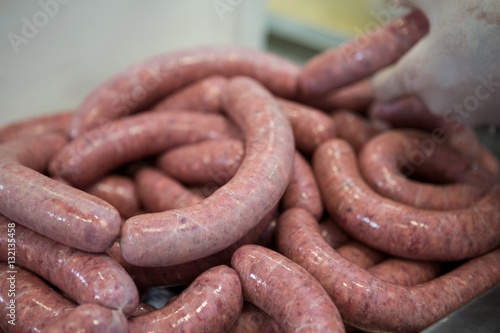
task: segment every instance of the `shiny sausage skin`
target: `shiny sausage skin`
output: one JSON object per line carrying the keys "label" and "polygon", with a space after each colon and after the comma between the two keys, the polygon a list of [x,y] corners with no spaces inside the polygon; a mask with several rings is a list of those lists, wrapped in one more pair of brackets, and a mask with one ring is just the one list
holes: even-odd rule
{"label": "shiny sausage skin", "polygon": [[221,265],[211,268],[203,273],[185,290],[176,298],[164,307],[160,309],[141,316],[133,317],[129,319],[131,333],[176,332],[224,332],[234,324],[241,312],[243,304],[243,299],[240,281],[235,271],[227,266]]}
{"label": "shiny sausage skin", "polygon": [[285,210],[294,207],[303,208],[311,213],[315,218],[319,219],[323,213],[323,204],[318,185],[311,167],[306,159],[297,151],[295,155],[293,171],[290,182],[283,196],[281,203],[282,209]]}
{"label": "shiny sausage skin", "polygon": [[234,253],[231,264],[238,274],[242,283],[243,293],[246,300],[260,308],[268,314],[276,321],[283,332],[346,332],[338,310],[322,286],[307,271],[291,260],[272,250],[256,245],[244,245]]}
{"label": "shiny sausage skin", "polygon": [[293,130],[296,145],[297,149],[306,155],[310,155],[319,144],[327,140],[336,136],[336,127],[331,118],[326,114],[317,109],[295,102],[280,98],[276,98],[277,102],[281,106],[282,110],[289,120]]}
{"label": "shiny sausage skin", "polygon": [[133,265],[125,261],[121,253],[120,244],[117,242],[108,252],[114,259],[120,263],[133,279],[135,283],[140,290],[144,290],[151,287],[162,286],[169,286],[186,285],[190,283],[203,272],[217,265],[229,265],[232,255],[237,249],[243,245],[266,241],[266,237],[271,237],[265,233],[269,232],[268,228],[275,226],[275,211],[272,211],[255,227],[239,240],[225,249],[219,252],[206,257],[189,262],[180,264],[163,267],[143,267]]}
{"label": "shiny sausage skin", "polygon": [[119,311],[111,310],[95,304],[85,304],[77,307],[72,311],[59,317],[52,323],[48,324],[46,328],[42,331],[45,333],[73,333],[77,332],[82,333],[100,333],[104,332],[109,333],[129,333],[129,327],[127,319],[124,314]]}
{"label": "shiny sausage skin", "polygon": [[177,208],[181,208],[191,206],[203,200],[204,198],[193,193],[184,186],[155,168],[149,167],[143,167],[136,173],[135,177],[137,188],[141,203],[147,212],[155,213]]}
{"label": "shiny sausage skin", "polygon": [[244,302],[243,308],[241,313],[237,320],[234,324],[226,333],[253,333],[257,332],[262,333],[282,333],[278,325],[275,320],[268,315],[257,307],[248,302]]}
{"label": "shiny sausage skin", "polygon": [[69,127],[70,121],[74,112],[66,111],[40,116],[16,122],[6,126],[0,129],[0,144],[8,141],[25,137],[38,135],[55,132],[69,137]]}
{"label": "shiny sausage skin", "polygon": [[272,54],[257,50],[237,47],[204,46],[163,54],[137,64],[103,83],[88,95],[76,112],[72,120],[71,136],[75,138],[85,131],[106,123],[110,120],[144,109],[161,98],[176,90],[196,81],[213,75],[232,76],[242,75],[250,77],[260,82],[274,94],[290,99],[296,95],[298,75],[301,68],[289,61]]}
{"label": "shiny sausage skin", "polygon": [[139,303],[136,309],[132,315],[131,316],[131,317],[144,315],[154,311],[156,310],[156,308],[149,304],[145,303]]}
{"label": "shiny sausage skin", "polygon": [[224,110],[242,131],[245,137],[245,156],[235,176],[212,195],[196,205],[155,214],[141,215],[128,219],[122,228],[121,247],[123,257],[131,264],[145,266],[168,266],[195,260],[223,250],[241,238],[253,228],[277,205],[289,182],[292,172],[295,147],[291,127],[270,93],[254,80],[242,77],[230,79],[223,93]]}
{"label": "shiny sausage skin", "polygon": [[101,199],[51,179],[41,174],[45,169],[50,158],[66,144],[66,140],[61,134],[44,134],[11,141],[0,146],[0,213],[8,218],[52,239],[71,247],[90,252],[103,252],[111,246],[118,237],[120,231],[121,219],[116,209]]}
{"label": "shiny sausage skin", "polygon": [[[447,145],[434,140],[432,136],[424,132],[413,130],[391,130],[382,133],[368,142],[363,148],[359,155],[359,167],[364,180],[377,192],[385,197],[417,208],[441,210],[457,209],[470,206],[479,200],[483,194],[495,181],[488,171],[480,167],[473,161]],[[425,179],[434,180],[444,184],[435,184],[409,179],[417,173]]]}
{"label": "shiny sausage skin", "polygon": [[176,179],[186,184],[194,184],[201,185],[209,183],[213,183],[219,186],[223,185],[233,177],[241,163],[244,155],[244,145],[240,140],[232,139],[221,140],[208,140],[197,143],[186,145],[167,151],[158,158],[157,162],[157,166],[166,173]]}
{"label": "shiny sausage skin", "polygon": [[375,265],[386,259],[384,254],[365,245],[361,243],[355,241],[351,241],[341,246],[336,249],[337,253],[341,255],[348,260],[356,265],[361,268],[366,269]]}
{"label": "shiny sausage skin", "polygon": [[106,254],[91,254],[71,248],[52,240],[11,221],[0,215],[0,252],[1,258],[7,258],[9,251],[9,231],[15,230],[15,263],[39,275],[57,287],[78,304],[95,303],[108,308],[122,311],[127,315],[132,313],[137,306],[139,297],[137,289],[127,272],[114,260]]}
{"label": "shiny sausage skin", "polygon": [[358,112],[363,114],[367,113],[375,98],[373,87],[369,79],[364,79],[339,89],[334,90],[323,97],[308,100],[306,103],[314,106],[324,111],[329,112],[337,110],[345,109]]}
{"label": "shiny sausage skin", "polygon": [[111,170],[126,163],[159,153],[167,149],[181,144],[197,142],[206,139],[232,136],[233,127],[223,116],[219,115],[202,114],[195,112],[172,113],[167,111],[158,111],[139,114],[109,123],[106,127],[100,127],[86,133],[70,142],[53,158],[49,166],[50,174],[62,177],[78,187],[85,186],[97,180]]}
{"label": "shiny sausage skin", "polygon": [[198,81],[167,96],[164,99],[154,106],[153,110],[194,110],[209,113],[217,113],[221,112],[221,104],[220,97],[223,87],[227,81],[226,77],[215,75]]}
{"label": "shiny sausage skin", "polygon": [[[29,271],[19,267],[10,267],[5,262],[0,262],[0,327],[9,333],[43,332],[43,328],[48,324],[57,318],[63,316],[71,311],[75,308],[76,304],[67,299],[51,288],[42,280],[37,276]],[[15,325],[9,324],[8,321],[14,318],[9,318],[10,310],[7,306],[11,304],[12,299],[15,303]],[[9,290],[15,290],[9,295]]]}
{"label": "shiny sausage skin", "polygon": [[337,129],[337,137],[341,138],[347,141],[354,149],[358,153],[362,148],[368,141],[381,132],[382,131],[378,128],[367,119],[360,115],[346,110],[338,110],[331,115]]}
{"label": "shiny sausage skin", "polygon": [[412,287],[399,286],[381,280],[342,257],[324,241],[319,232],[316,221],[305,210],[293,209],[281,215],[278,222],[277,239],[279,251],[299,264],[312,274],[324,287],[338,308],[344,321],[351,325],[366,331],[418,332],[500,282],[500,248],[479,257],[472,259],[454,270],[429,282]]}
{"label": "shiny sausage skin", "polygon": [[365,183],[359,172],[354,151],[346,142],[340,139],[333,139],[324,143],[316,150],[313,160],[314,169],[326,208],[334,220],[347,232],[362,243],[386,253],[404,258],[434,261],[452,261],[474,257],[489,251],[500,245],[500,233],[490,231],[500,229],[500,205],[500,184],[496,182],[476,204],[468,208],[445,211],[436,211],[414,208],[380,196]]}
{"label": "shiny sausage skin", "polygon": [[123,218],[127,218],[139,214],[140,206],[135,184],[130,178],[118,175],[108,175],[83,190],[88,193],[104,200],[116,208]]}
{"label": "shiny sausage skin", "polygon": [[397,258],[390,258],[380,263],[369,268],[366,270],[380,279],[390,283],[409,287],[428,282],[439,276],[441,269],[441,265],[434,262],[430,262],[416,261]]}
{"label": "shiny sausage skin", "polygon": [[417,11],[413,12],[401,18],[396,19],[368,34],[361,36],[338,47],[326,51],[311,59],[305,66],[299,77],[299,88],[302,97],[309,98],[325,94],[329,92],[367,77],[382,68],[396,61],[422,37],[428,32],[429,26],[424,14]]}

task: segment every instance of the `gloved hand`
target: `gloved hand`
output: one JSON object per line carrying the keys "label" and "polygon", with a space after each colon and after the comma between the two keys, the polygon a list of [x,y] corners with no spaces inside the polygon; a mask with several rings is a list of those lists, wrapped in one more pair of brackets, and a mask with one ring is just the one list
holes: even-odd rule
{"label": "gloved hand", "polygon": [[446,121],[470,125],[493,124],[500,125],[500,0],[401,0],[403,5],[420,9],[428,18],[430,25],[430,31],[393,65],[377,72],[372,80],[377,101],[389,101],[410,95],[417,95],[434,114],[443,116]]}

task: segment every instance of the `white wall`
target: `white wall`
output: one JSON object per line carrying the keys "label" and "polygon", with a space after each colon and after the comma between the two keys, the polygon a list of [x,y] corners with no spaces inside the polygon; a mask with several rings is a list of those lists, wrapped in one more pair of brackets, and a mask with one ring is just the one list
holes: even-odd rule
{"label": "white wall", "polygon": [[146,1],[130,0],[87,0],[83,1],[69,0],[1,0],[0,5],[0,126],[22,119],[67,108],[75,108],[92,88],[110,76],[136,62],[165,51],[205,44],[230,44],[262,48],[264,41],[265,17],[265,0],[150,0]]}

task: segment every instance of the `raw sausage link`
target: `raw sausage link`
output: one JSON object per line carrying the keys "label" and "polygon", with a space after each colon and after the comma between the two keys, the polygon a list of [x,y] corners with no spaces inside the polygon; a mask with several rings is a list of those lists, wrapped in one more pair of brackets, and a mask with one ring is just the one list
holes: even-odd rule
{"label": "raw sausage link", "polygon": [[66,245],[88,252],[103,252],[111,246],[118,237],[120,231],[121,219],[116,209],[101,199],[46,177],[39,173],[44,171],[49,159],[66,144],[66,140],[61,134],[42,134],[42,135],[11,141],[0,146],[0,213],[13,220],[37,232]]}
{"label": "raw sausage link", "polygon": [[437,261],[451,261],[474,257],[489,251],[500,245],[500,233],[490,231],[500,229],[500,207],[498,203],[500,199],[500,184],[496,183],[476,204],[469,208],[445,211],[437,211],[418,209],[382,197],[373,191],[363,180],[358,170],[355,154],[351,147],[342,139],[333,139],[324,143],[316,150],[313,160],[314,171],[317,177],[326,208],[334,220],[347,232],[355,238],[369,246],[389,254],[410,259]]}
{"label": "raw sausage link", "polygon": [[379,279],[342,257],[324,241],[320,234],[315,219],[304,210],[292,209],[281,215],[278,222],[277,235],[278,249],[285,255],[299,264],[307,270],[325,287],[333,301],[338,307],[344,321],[358,328],[369,331],[418,332],[500,282],[500,249],[491,252],[471,260],[452,271],[429,282],[413,287],[398,286]]}
{"label": "raw sausage link", "polygon": [[338,310],[322,286],[304,269],[289,259],[274,251],[257,245],[247,245],[240,248],[234,253],[231,264],[237,272],[241,280],[244,296],[246,300],[260,308],[272,317],[278,324],[283,332],[345,332],[344,326]]}
{"label": "raw sausage link", "polygon": [[430,132],[444,142],[445,141],[463,154],[469,157],[473,157],[477,156],[481,145],[473,129],[470,127],[463,125],[462,121],[458,121],[433,114],[419,97],[412,96],[385,103],[374,103],[369,111],[371,118],[381,120],[387,122],[394,128],[411,128],[424,130]]}
{"label": "raw sausage link", "polygon": [[90,303],[96,303],[107,308],[120,310],[128,315],[135,311],[139,298],[137,289],[127,272],[114,260],[106,254],[91,254],[73,249],[43,236],[11,221],[0,215],[0,258],[6,259],[11,252],[9,246],[10,234],[15,231],[15,263],[41,276],[64,292],[67,296],[79,304]]}
{"label": "raw sausage link", "polygon": [[245,302],[243,306],[242,312],[234,324],[226,333],[253,333],[257,332],[262,333],[282,333],[278,325],[275,320],[268,315],[257,307],[251,304],[252,303]]}
{"label": "raw sausage link", "polygon": [[379,263],[384,260],[386,256],[382,253],[367,246],[361,243],[355,241],[351,241],[337,248],[336,251],[345,258],[356,265],[361,268],[366,269],[375,265]]}
{"label": "raw sausage link", "polygon": [[203,200],[204,198],[195,194],[178,182],[156,169],[151,167],[143,167],[137,172],[135,177],[139,196],[142,204],[146,211],[151,213],[164,211],[177,208],[181,208],[191,206]]}
{"label": "raw sausage link", "polygon": [[221,112],[221,104],[220,97],[223,86],[228,82],[224,76],[212,76],[205,79],[200,80],[167,96],[164,99],[154,106],[153,110],[171,110],[175,111],[182,110],[194,110],[209,113],[217,113]]}
{"label": "raw sausage link", "polygon": [[330,116],[317,109],[295,102],[279,98],[277,98],[277,101],[290,122],[294,133],[295,143],[298,150],[307,155],[310,155],[319,144],[327,140],[336,136],[336,127]]}
{"label": "raw sausage link", "polygon": [[69,127],[70,121],[73,115],[73,112],[68,111],[64,111],[53,114],[45,115],[17,122],[0,129],[0,143],[24,137],[56,132],[68,136],[69,134]]}
{"label": "raw sausage link", "polygon": [[113,258],[121,264],[134,280],[139,289],[143,290],[151,287],[160,286],[167,286],[186,285],[190,283],[203,272],[217,265],[229,265],[234,251],[243,245],[262,242],[266,240],[268,229],[275,224],[275,211],[273,210],[255,227],[239,240],[225,249],[212,255],[186,263],[163,267],[144,267],[132,265],[124,260],[121,253],[120,244],[116,243],[108,252]]}
{"label": "raw sausage link", "polygon": [[441,269],[441,265],[434,262],[430,262],[416,261],[397,258],[390,258],[382,262],[367,269],[368,272],[382,280],[391,283],[403,286],[407,286],[409,287],[431,281],[440,275]]}
{"label": "raw sausage link", "polygon": [[77,332],[84,333],[100,333],[104,332],[109,333],[129,333],[129,327],[127,319],[124,314],[119,311],[114,310],[110,310],[96,304],[85,304],[77,307],[72,311],[57,318],[57,320],[47,326],[43,331],[45,333],[73,333]]}
{"label": "raw sausage link", "polygon": [[118,175],[108,175],[98,181],[84,190],[86,192],[104,200],[116,208],[123,218],[127,218],[139,214],[140,206],[135,184],[130,178]]}
{"label": "raw sausage link", "polygon": [[301,73],[299,79],[299,87],[301,95],[306,98],[318,96],[355,82],[372,74],[378,70],[392,63],[398,59],[408,50],[423,36],[428,32],[428,23],[424,14],[417,11],[413,12],[401,18],[392,21],[369,34],[360,37],[343,45],[320,54],[309,61]]}
{"label": "raw sausage link", "polygon": [[318,185],[312,169],[307,160],[297,151],[295,155],[293,173],[289,184],[284,194],[283,195],[281,205],[284,210],[294,207],[303,208],[311,213],[315,218],[319,219],[323,214],[323,204]]}
{"label": "raw sausage link", "polygon": [[381,132],[379,128],[375,127],[369,120],[358,114],[345,110],[338,110],[331,115],[337,129],[337,136],[347,141],[354,149],[358,153],[362,148],[368,141]]}
{"label": "raw sausage link", "polygon": [[148,112],[129,117],[109,123],[106,127],[100,127],[86,133],[70,142],[53,158],[49,166],[50,174],[62,177],[78,187],[88,185],[106,174],[110,170],[126,163],[159,153],[165,150],[181,144],[196,142],[206,139],[232,136],[235,127],[221,115],[202,114],[195,112],[172,113],[167,111],[161,112]]}
{"label": "raw sausage link", "polygon": [[174,300],[161,309],[141,316],[133,317],[129,319],[131,333],[164,332],[225,332],[234,324],[241,312],[243,304],[243,298],[239,278],[235,271],[227,266],[221,265],[210,269],[203,273],[185,290]]}
{"label": "raw sausage link", "polygon": [[223,94],[224,109],[245,135],[245,156],[237,173],[230,181],[205,200],[193,206],[160,213],[136,216],[126,221],[122,228],[121,247],[123,256],[130,264],[145,266],[168,266],[192,261],[220,251],[237,241],[260,222],[278,203],[290,180],[295,149],[291,127],[270,93],[254,80],[240,76],[229,81]]}
{"label": "raw sausage link", "polygon": [[156,310],[156,308],[149,304],[145,303],[139,303],[136,309],[132,315],[131,316],[131,317],[144,315],[154,311]]}
{"label": "raw sausage link", "polygon": [[[480,168],[477,164],[445,144],[435,141],[431,135],[417,130],[391,130],[382,133],[368,142],[363,148],[359,155],[359,167],[362,175],[367,183],[376,191],[383,196],[408,205],[419,208],[441,210],[455,209],[467,207],[478,201],[495,180],[487,170]],[[422,178],[441,182],[444,184],[435,184],[411,180],[408,178],[417,174]]]}
{"label": "raw sausage link", "polygon": [[261,83],[274,94],[290,99],[296,95],[298,75],[301,68],[289,61],[269,53],[251,49],[234,47],[209,46],[189,49],[163,54],[135,65],[100,85],[88,95],[73,117],[71,134],[73,138],[79,136],[83,132],[106,123],[110,120],[144,109],[161,98],[176,90],[196,81],[214,75],[233,76],[242,75],[252,77]]}
{"label": "raw sausage link", "polygon": [[[8,333],[42,332],[44,327],[49,323],[73,310],[77,304],[75,304],[51,288],[43,281],[33,273],[19,267],[12,268],[5,263],[0,262],[0,326]],[[9,325],[8,320],[14,320]]]}
{"label": "raw sausage link", "polygon": [[167,151],[158,158],[157,162],[157,166],[167,174],[180,181],[187,184],[196,184],[201,185],[209,183],[213,183],[218,186],[222,186],[233,177],[239,167],[244,155],[244,145],[240,140],[230,139],[225,140],[208,140],[198,143],[182,146],[178,148]]}
{"label": "raw sausage link", "polygon": [[334,90],[323,97],[309,100],[304,103],[312,105],[324,111],[329,112],[336,110],[346,109],[364,114],[368,112],[370,106],[374,101],[374,91],[370,79],[364,79],[339,89]]}

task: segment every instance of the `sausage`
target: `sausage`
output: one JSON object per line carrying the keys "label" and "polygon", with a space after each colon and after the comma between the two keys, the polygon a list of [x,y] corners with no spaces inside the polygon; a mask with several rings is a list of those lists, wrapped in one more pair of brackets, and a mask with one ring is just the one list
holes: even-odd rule
{"label": "sausage", "polygon": [[282,209],[285,210],[294,207],[299,207],[308,210],[315,218],[319,219],[323,214],[323,204],[318,185],[311,167],[306,159],[298,152],[295,153],[293,172],[290,182],[283,195],[281,203]]}
{"label": "sausage", "polygon": [[257,332],[262,333],[282,333],[278,325],[275,320],[268,315],[257,307],[248,302],[244,302],[243,308],[241,313],[237,320],[234,324],[226,333],[253,333]]}
{"label": "sausage", "polygon": [[400,286],[380,280],[341,256],[325,242],[321,236],[315,219],[306,211],[299,209],[291,209],[280,216],[277,229],[277,240],[279,251],[303,267],[321,283],[337,306],[344,321],[353,326],[366,331],[418,332],[500,282],[500,248],[470,260],[456,269],[429,282],[413,287]]}
{"label": "sausage", "polygon": [[255,227],[244,236],[233,244],[225,249],[219,252],[200,259],[185,263],[163,267],[143,267],[133,265],[125,261],[121,253],[120,244],[117,242],[108,252],[115,260],[119,262],[130,275],[139,289],[143,290],[151,287],[162,286],[169,286],[186,285],[190,283],[203,272],[217,265],[229,265],[234,251],[243,245],[248,244],[265,242],[269,228],[275,225],[275,210],[273,210]]}
{"label": "sausage", "polygon": [[361,36],[338,47],[326,51],[314,57],[307,62],[299,77],[299,88],[302,98],[312,98],[316,96],[320,96],[339,88],[353,83],[369,76],[378,70],[396,61],[429,31],[429,24],[424,14],[418,11],[414,11],[404,17],[396,19],[366,35]]}
{"label": "sausage", "polygon": [[155,168],[149,167],[144,167],[137,172],[135,177],[139,196],[144,208],[149,212],[161,212],[172,209],[191,206],[203,200],[204,198],[195,194],[181,184],[176,181]]}
{"label": "sausage", "polygon": [[212,268],[203,273],[185,290],[174,300],[161,309],[141,316],[131,317],[129,321],[131,333],[139,332],[143,333],[156,332],[224,332],[234,324],[241,312],[243,304],[243,299],[240,282],[238,276],[234,270],[223,264]]}
{"label": "sausage", "polygon": [[441,265],[435,262],[430,262],[416,261],[397,258],[390,258],[369,268],[366,270],[376,277],[387,282],[403,286],[409,287],[428,282],[436,278],[441,273]]}
{"label": "sausage", "polygon": [[72,311],[65,315],[58,317],[54,322],[47,325],[42,332],[51,333],[72,333],[76,332],[87,333],[99,333],[103,332],[112,333],[129,333],[129,328],[127,319],[122,312],[105,308],[96,304],[85,304],[77,307]]}
{"label": "sausage", "polygon": [[0,143],[2,143],[19,138],[55,132],[68,136],[69,134],[69,128],[70,120],[73,115],[73,111],[63,111],[51,114],[44,115],[13,123],[0,129]]}
{"label": "sausage", "polygon": [[226,78],[218,75],[214,75],[191,84],[165,97],[164,99],[154,106],[153,110],[195,110],[208,113],[217,113],[221,112],[221,104],[220,97],[223,86],[226,84]]}
{"label": "sausage", "polygon": [[138,197],[135,184],[130,178],[119,175],[108,175],[83,190],[88,193],[104,200],[116,208],[122,217],[127,218],[139,214],[140,208],[139,198]]}
{"label": "sausage", "polygon": [[351,237],[346,233],[334,222],[330,218],[326,218],[321,220],[318,226],[321,234],[325,241],[332,247],[336,249],[352,240]]}
{"label": "sausage", "polygon": [[[359,167],[364,180],[376,191],[380,194],[395,201],[419,208],[441,210],[457,209],[470,206],[480,199],[483,194],[495,181],[489,172],[480,167],[475,163],[439,140],[424,132],[413,130],[390,130],[379,135],[368,142],[363,148],[359,155]],[[415,181],[409,178],[418,174],[424,181]],[[424,180],[439,181],[441,184],[432,184]]]}
{"label": "sausage", "polygon": [[332,116],[333,121],[337,129],[337,137],[341,138],[347,141],[354,149],[357,152],[361,151],[362,147],[372,138],[382,131],[367,119],[360,115],[346,110],[338,110],[333,113]]}
{"label": "sausage", "polygon": [[374,192],[363,180],[358,169],[354,152],[347,142],[340,139],[332,139],[319,146],[313,158],[313,166],[325,204],[326,209],[339,226],[362,243],[386,253],[403,258],[433,261],[452,261],[474,257],[489,251],[500,245],[500,233],[490,231],[500,229],[500,220],[495,217],[500,215],[500,182],[493,185],[477,203],[470,207],[456,210],[438,211],[420,209],[405,205],[383,197]]}
{"label": "sausage", "polygon": [[424,130],[430,132],[434,136],[442,138],[442,140],[468,157],[474,157],[477,155],[481,145],[473,129],[469,126],[465,126],[462,122],[458,122],[445,116],[439,116],[432,113],[421,99],[415,96],[408,96],[394,101],[381,103],[379,102],[373,104],[369,112],[371,118],[385,121],[395,128],[412,128]]}
{"label": "sausage", "polygon": [[141,215],[128,219],[122,227],[121,242],[122,256],[131,264],[145,266],[168,266],[195,260],[220,251],[234,243],[260,222],[278,203],[290,180],[295,149],[291,127],[270,93],[254,80],[242,77],[230,79],[222,96],[224,109],[245,135],[245,156],[235,176],[212,195],[196,205],[155,214]]}
{"label": "sausage", "polygon": [[132,315],[131,315],[132,317],[139,316],[147,314],[156,310],[156,308],[151,305],[147,303],[139,303],[136,309]]}
{"label": "sausage", "polygon": [[280,98],[277,98],[277,101],[290,122],[294,133],[294,136],[297,149],[306,155],[310,155],[320,143],[336,136],[336,126],[330,117],[319,110],[313,108],[299,103]]}
{"label": "sausage", "polygon": [[238,274],[240,278],[245,299],[267,313],[276,321],[283,332],[295,332],[299,331],[318,332],[346,332],[338,310],[322,286],[307,271],[291,260],[272,250],[256,245],[244,245],[234,253],[231,264]]}
{"label": "sausage", "polygon": [[209,183],[213,183],[218,186],[222,186],[233,177],[239,167],[244,155],[244,145],[240,140],[232,139],[221,140],[208,140],[197,143],[186,145],[167,151],[158,158],[157,162],[157,166],[167,174],[180,181],[187,184],[196,184],[200,185]]}
{"label": "sausage", "polygon": [[296,95],[298,75],[301,69],[296,64],[275,55],[258,50],[236,47],[202,46],[159,55],[133,66],[96,87],[85,99],[72,119],[71,135],[74,139],[83,132],[106,123],[110,120],[144,109],[162,97],[168,95],[172,92],[196,81],[214,75],[219,75],[231,77],[241,75],[250,77],[260,82],[274,94],[290,99]]}
{"label": "sausage", "polygon": [[63,316],[74,309],[76,305],[71,301],[61,295],[50,287],[36,275],[22,268],[0,262],[0,325],[2,329],[9,333],[41,332],[46,325],[57,318]]}
{"label": "sausage", "polygon": [[[137,306],[139,297],[137,289],[127,272],[114,260],[106,254],[92,254],[73,249],[43,236],[11,221],[0,215],[0,254],[4,261],[11,254],[15,254],[15,263],[39,275],[57,287],[78,304],[95,303],[108,308],[122,311],[127,315],[132,313]],[[10,245],[12,233],[15,233],[15,252]]]}
{"label": "sausage", "polygon": [[365,79],[353,83],[347,86],[334,90],[323,97],[319,98],[314,98],[305,102],[306,103],[314,106],[324,111],[329,112],[336,110],[346,109],[363,114],[367,113],[375,98],[373,87],[369,79]]}
{"label": "sausage", "polygon": [[347,243],[342,245],[336,249],[337,253],[361,268],[366,269],[375,265],[386,259],[384,254],[365,245],[361,243],[355,241],[351,241]]}
{"label": "sausage", "polygon": [[74,248],[90,252],[103,252],[112,245],[119,235],[121,224],[121,219],[117,210],[103,200],[79,190],[53,180],[41,174],[45,170],[49,159],[66,144],[66,140],[62,135],[49,133],[11,141],[0,146],[0,214],[54,240]]}
{"label": "sausage", "polygon": [[148,112],[129,117],[109,123],[107,127],[100,127],[88,132],[72,141],[53,157],[49,166],[50,174],[62,177],[78,187],[86,186],[103,176],[109,171],[128,162],[156,154],[181,144],[196,142],[206,139],[231,136],[234,128],[225,118],[220,115],[202,114],[195,112],[172,113],[163,111],[164,112]]}

